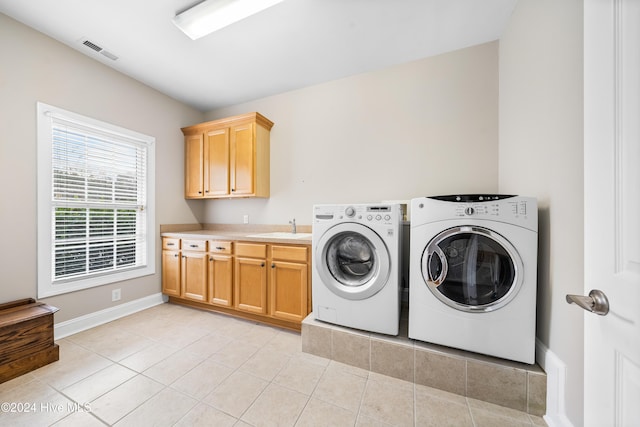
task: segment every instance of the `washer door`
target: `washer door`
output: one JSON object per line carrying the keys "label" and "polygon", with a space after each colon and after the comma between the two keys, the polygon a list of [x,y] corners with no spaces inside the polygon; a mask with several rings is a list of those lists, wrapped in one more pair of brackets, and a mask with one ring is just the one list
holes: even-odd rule
{"label": "washer door", "polygon": [[352,300],[360,300],[368,298],[374,295],[382,289],[388,281],[390,268],[390,254],[385,244],[378,234],[366,226],[356,223],[341,223],[327,230],[319,240],[315,250],[315,266],[325,286],[335,294],[341,297]]}
{"label": "washer door", "polygon": [[433,238],[426,247],[422,255],[421,268],[423,277],[431,292],[441,301],[451,307],[467,312],[483,312],[496,310],[504,306],[514,298],[522,285],[522,277],[523,263],[517,251],[510,242],[497,233],[483,227],[463,226],[445,230]]}

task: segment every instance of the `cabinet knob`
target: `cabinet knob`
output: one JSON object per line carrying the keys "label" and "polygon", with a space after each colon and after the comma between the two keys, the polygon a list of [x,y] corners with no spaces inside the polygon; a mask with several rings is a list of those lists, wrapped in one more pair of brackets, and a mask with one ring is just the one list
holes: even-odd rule
{"label": "cabinet knob", "polygon": [[179,257],[179,255],[177,254],[175,254],[174,257]]}
{"label": "cabinet knob", "polygon": [[214,259],[213,258],[209,258],[209,261],[213,261]]}
{"label": "cabinet knob", "polygon": [[272,270],[274,267],[275,269],[275,265],[273,262],[271,265]]}
{"label": "cabinet knob", "polygon": [[262,264],[261,262],[261,267],[264,267],[265,265],[264,261]]}
{"label": "cabinet knob", "polygon": [[198,191],[198,194],[202,194],[202,191]]}
{"label": "cabinet knob", "polygon": [[235,189],[232,188],[231,191],[234,192],[235,192]]}

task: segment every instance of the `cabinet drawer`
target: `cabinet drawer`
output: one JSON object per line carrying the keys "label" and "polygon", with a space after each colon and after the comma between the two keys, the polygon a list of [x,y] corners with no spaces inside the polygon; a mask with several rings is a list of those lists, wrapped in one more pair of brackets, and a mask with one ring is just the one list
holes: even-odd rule
{"label": "cabinet drawer", "polygon": [[162,249],[167,250],[179,250],[180,248],[180,239],[178,238],[172,238],[164,237],[162,240]]}
{"label": "cabinet drawer", "polygon": [[264,244],[236,243],[236,255],[242,257],[262,258],[266,258],[266,245]]}
{"label": "cabinet drawer", "polygon": [[189,251],[206,252],[207,246],[207,241],[203,240],[191,240],[183,239],[181,243],[182,243],[182,250],[185,251]]}
{"label": "cabinet drawer", "polygon": [[209,252],[215,253],[226,254],[232,254],[232,242],[228,241],[219,241],[209,240],[208,243],[209,248]]}
{"label": "cabinet drawer", "polygon": [[300,246],[301,247],[291,246],[281,246],[273,245],[271,248],[272,259],[277,260],[282,260],[307,263],[308,259],[308,248]]}

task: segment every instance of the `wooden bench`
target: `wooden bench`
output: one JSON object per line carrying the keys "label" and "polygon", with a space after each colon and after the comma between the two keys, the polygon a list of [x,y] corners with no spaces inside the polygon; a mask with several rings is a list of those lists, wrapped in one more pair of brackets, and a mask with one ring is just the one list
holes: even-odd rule
{"label": "wooden bench", "polygon": [[54,341],[53,315],[58,309],[43,303],[37,302],[33,299],[29,298],[2,304],[0,304],[0,384],[53,362],[59,360],[59,347]]}

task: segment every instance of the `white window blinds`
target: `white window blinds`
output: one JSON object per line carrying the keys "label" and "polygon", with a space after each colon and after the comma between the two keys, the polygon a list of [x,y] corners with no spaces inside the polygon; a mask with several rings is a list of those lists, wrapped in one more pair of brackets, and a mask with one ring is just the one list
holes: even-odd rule
{"label": "white window blinds", "polygon": [[145,215],[146,199],[145,189],[147,149],[145,145],[114,135],[102,134],[54,117],[52,129],[52,180],[53,184],[52,201],[52,219],[54,226],[54,240],[52,270],[54,281],[67,278],[144,265],[146,261],[144,248],[146,233]]}
{"label": "white window blinds", "polygon": [[153,138],[39,103],[38,173],[48,175],[38,179],[38,239],[40,248],[38,254],[38,283],[39,297],[53,295],[153,273],[155,266],[153,260],[154,236],[152,180],[153,162]]}

